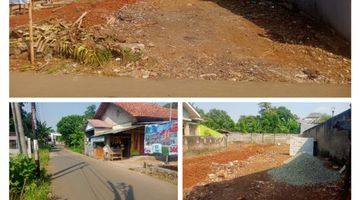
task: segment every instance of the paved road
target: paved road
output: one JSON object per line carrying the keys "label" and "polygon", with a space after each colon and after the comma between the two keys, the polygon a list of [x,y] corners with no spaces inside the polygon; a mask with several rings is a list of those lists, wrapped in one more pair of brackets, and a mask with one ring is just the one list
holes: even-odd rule
{"label": "paved road", "polygon": [[350,85],[333,84],[299,83],[283,83],[261,82],[243,82],[221,81],[193,80],[179,80],[175,79],[167,80],[149,80],[120,77],[86,76],[74,75],[57,75],[23,72],[10,72],[10,97],[351,97],[351,89]]}
{"label": "paved road", "polygon": [[52,174],[52,186],[53,194],[60,199],[77,200],[119,200],[146,199],[150,200],[155,199],[177,199],[177,186],[148,176],[133,172],[121,167],[117,167],[109,162],[97,160],[78,154],[64,150],[59,150],[50,154],[51,158],[49,165],[49,169]]}

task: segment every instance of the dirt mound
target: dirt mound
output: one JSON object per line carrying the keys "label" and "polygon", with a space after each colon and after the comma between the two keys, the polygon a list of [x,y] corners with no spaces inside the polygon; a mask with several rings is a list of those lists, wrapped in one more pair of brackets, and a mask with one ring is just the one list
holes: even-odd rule
{"label": "dirt mound", "polygon": [[[209,174],[215,173],[218,171],[223,174],[224,170],[220,170],[214,169],[225,165],[225,169],[229,165],[236,167],[230,169],[231,173],[235,173],[240,165],[249,161],[248,159],[260,154],[267,152],[275,151],[280,152],[287,148],[284,146],[263,145],[247,144],[243,144],[239,145],[235,145],[231,146],[228,150],[199,156],[189,157],[185,157],[183,161],[184,162],[183,173],[183,182],[184,188],[189,188],[195,185],[205,181],[209,178]],[[248,171],[243,169],[241,173],[245,173]]]}
{"label": "dirt mound", "polygon": [[[118,10],[126,4],[133,3],[137,0],[97,0],[93,1],[85,0],[81,0],[66,5],[60,8],[35,10],[33,13],[33,19],[35,24],[42,21],[46,21],[54,19],[62,19],[66,21],[73,21],[82,15],[83,12],[89,12],[84,21],[83,26],[87,27],[98,24],[105,23],[107,19],[110,15]],[[10,28],[29,24],[28,23],[28,14],[26,13],[24,14],[10,17]]]}

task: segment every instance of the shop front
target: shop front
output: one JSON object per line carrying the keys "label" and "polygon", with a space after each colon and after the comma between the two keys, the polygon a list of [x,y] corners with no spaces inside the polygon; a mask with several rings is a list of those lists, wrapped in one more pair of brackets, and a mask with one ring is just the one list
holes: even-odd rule
{"label": "shop front", "polygon": [[121,159],[125,159],[131,157],[131,156],[142,155],[144,154],[144,125],[139,126],[134,126],[126,128],[127,129],[112,130],[97,136],[90,137],[90,142],[88,150],[88,155],[98,159],[110,160]]}

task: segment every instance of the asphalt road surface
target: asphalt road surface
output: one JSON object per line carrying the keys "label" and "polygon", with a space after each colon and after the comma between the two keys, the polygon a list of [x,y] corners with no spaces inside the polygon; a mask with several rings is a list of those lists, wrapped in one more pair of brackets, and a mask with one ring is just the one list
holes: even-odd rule
{"label": "asphalt road surface", "polygon": [[82,75],[58,75],[23,72],[10,72],[10,97],[351,97],[351,89],[350,85],[332,84],[303,83],[248,82],[217,81],[201,80],[180,80],[176,79],[162,80],[149,80],[120,77],[88,76]]}
{"label": "asphalt road surface", "polygon": [[177,186],[146,175],[143,175],[115,165],[109,161],[102,161],[91,158],[65,150],[61,149],[50,154],[51,158],[49,165],[49,170],[52,175],[52,193],[57,199],[80,200],[131,200],[135,199],[139,200],[168,199],[166,200],[177,199]]}

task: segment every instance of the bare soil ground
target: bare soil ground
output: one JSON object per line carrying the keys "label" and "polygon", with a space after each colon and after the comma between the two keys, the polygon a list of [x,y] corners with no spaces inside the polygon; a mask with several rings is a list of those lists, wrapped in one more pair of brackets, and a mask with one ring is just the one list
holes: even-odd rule
{"label": "bare soil ground", "polygon": [[[243,81],[287,82],[296,83],[326,83],[347,84],[351,83],[351,73],[350,44],[341,38],[324,24],[303,16],[302,14],[265,0],[256,1],[214,0],[146,0],[137,1],[133,0],[100,0],[94,1],[80,0],[53,11],[49,9],[37,10],[34,15],[35,23],[41,23],[58,18],[72,22],[84,12],[89,11],[88,15],[84,18],[83,27],[90,30],[94,25],[100,25],[106,30],[122,37],[128,43],[136,42],[144,44],[146,48],[146,55],[141,61],[128,65],[114,61],[100,69],[95,70],[88,66],[78,65],[63,59],[55,58],[44,67],[43,61],[40,68],[24,68],[26,57],[12,56],[10,60],[10,68],[14,71],[34,70],[47,73],[94,74],[101,74],[109,76],[124,76],[159,79],[167,78],[174,79],[197,79]],[[12,16],[10,20],[11,28],[15,28],[26,24],[27,14],[18,16]]]}
{"label": "bare soil ground", "polygon": [[[283,183],[273,181],[268,175],[267,170],[280,166],[291,157],[288,155],[289,149],[289,145],[270,145],[248,144],[234,145],[224,151],[200,156],[190,157],[185,157],[183,169],[184,173],[183,177],[184,185],[184,199],[276,199],[341,199],[343,180],[336,183],[320,184],[313,186],[295,186]],[[211,167],[212,163],[216,163],[225,164],[233,161],[238,160],[241,164],[235,178],[218,181],[213,181],[207,177],[214,172]]]}

